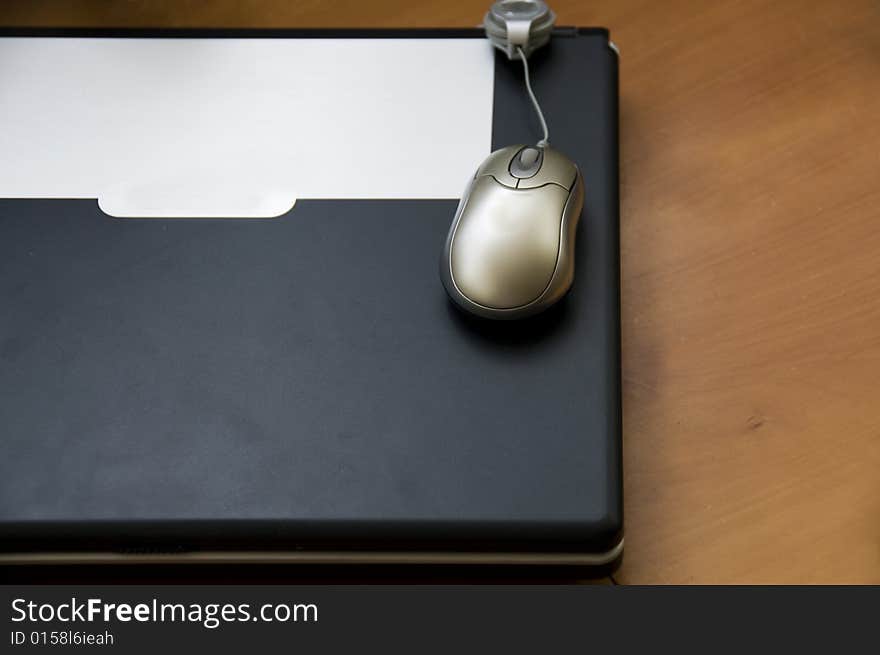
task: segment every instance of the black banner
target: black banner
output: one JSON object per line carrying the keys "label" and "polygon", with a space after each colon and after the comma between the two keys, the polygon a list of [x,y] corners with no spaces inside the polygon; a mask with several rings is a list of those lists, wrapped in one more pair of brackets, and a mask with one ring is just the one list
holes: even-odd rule
{"label": "black banner", "polygon": [[4,629],[0,652],[12,653],[108,650],[121,653],[192,652],[233,653],[315,652],[450,653],[584,653],[598,648],[675,647],[688,645],[711,649],[784,647],[787,651],[801,644],[838,650],[846,643],[872,645],[877,639],[871,628],[880,599],[878,588],[637,588],[600,586],[130,586],[2,586]]}

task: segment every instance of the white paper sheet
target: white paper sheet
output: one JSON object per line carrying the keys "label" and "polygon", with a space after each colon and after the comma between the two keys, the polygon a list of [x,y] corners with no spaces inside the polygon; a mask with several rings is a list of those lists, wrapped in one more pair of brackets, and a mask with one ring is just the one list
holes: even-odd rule
{"label": "white paper sheet", "polygon": [[162,39],[0,38],[0,198],[97,198],[102,209],[112,216],[276,216],[287,212],[297,198],[458,198],[469,176],[490,150],[494,74],[492,48],[481,39]]}

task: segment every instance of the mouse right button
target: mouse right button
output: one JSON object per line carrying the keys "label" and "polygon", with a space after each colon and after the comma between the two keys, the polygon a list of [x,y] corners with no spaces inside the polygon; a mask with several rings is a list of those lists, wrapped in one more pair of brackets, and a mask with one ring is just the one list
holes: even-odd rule
{"label": "mouse right button", "polygon": [[570,190],[577,176],[577,168],[566,156],[550,147],[545,147],[543,155],[543,160],[539,171],[531,177],[519,180],[518,189],[535,188],[550,183],[556,184]]}
{"label": "mouse right button", "polygon": [[532,177],[538,172],[541,166],[543,157],[543,150],[536,147],[528,146],[519,151],[512,159],[509,168],[510,174],[519,179]]}

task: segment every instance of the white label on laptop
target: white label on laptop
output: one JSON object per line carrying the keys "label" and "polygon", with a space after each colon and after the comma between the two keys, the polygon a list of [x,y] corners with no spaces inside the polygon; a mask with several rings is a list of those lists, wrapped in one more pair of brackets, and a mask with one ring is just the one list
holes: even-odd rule
{"label": "white label on laptop", "polygon": [[458,198],[467,179],[490,150],[494,72],[492,49],[483,39],[264,39],[20,38],[0,38],[0,198],[97,198],[103,211],[113,216],[171,217],[184,216],[271,217],[287,212],[297,199],[373,199]]}

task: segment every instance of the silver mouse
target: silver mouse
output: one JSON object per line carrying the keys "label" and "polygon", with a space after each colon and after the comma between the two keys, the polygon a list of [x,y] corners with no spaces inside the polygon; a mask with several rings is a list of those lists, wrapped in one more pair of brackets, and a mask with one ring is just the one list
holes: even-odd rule
{"label": "silver mouse", "polygon": [[563,154],[548,146],[515,145],[495,151],[480,166],[460,201],[447,238],[440,264],[441,279],[450,298],[466,311],[489,319],[517,319],[536,314],[552,306],[566,294],[573,282],[575,263],[575,235],[584,202],[583,179],[577,166]]}

